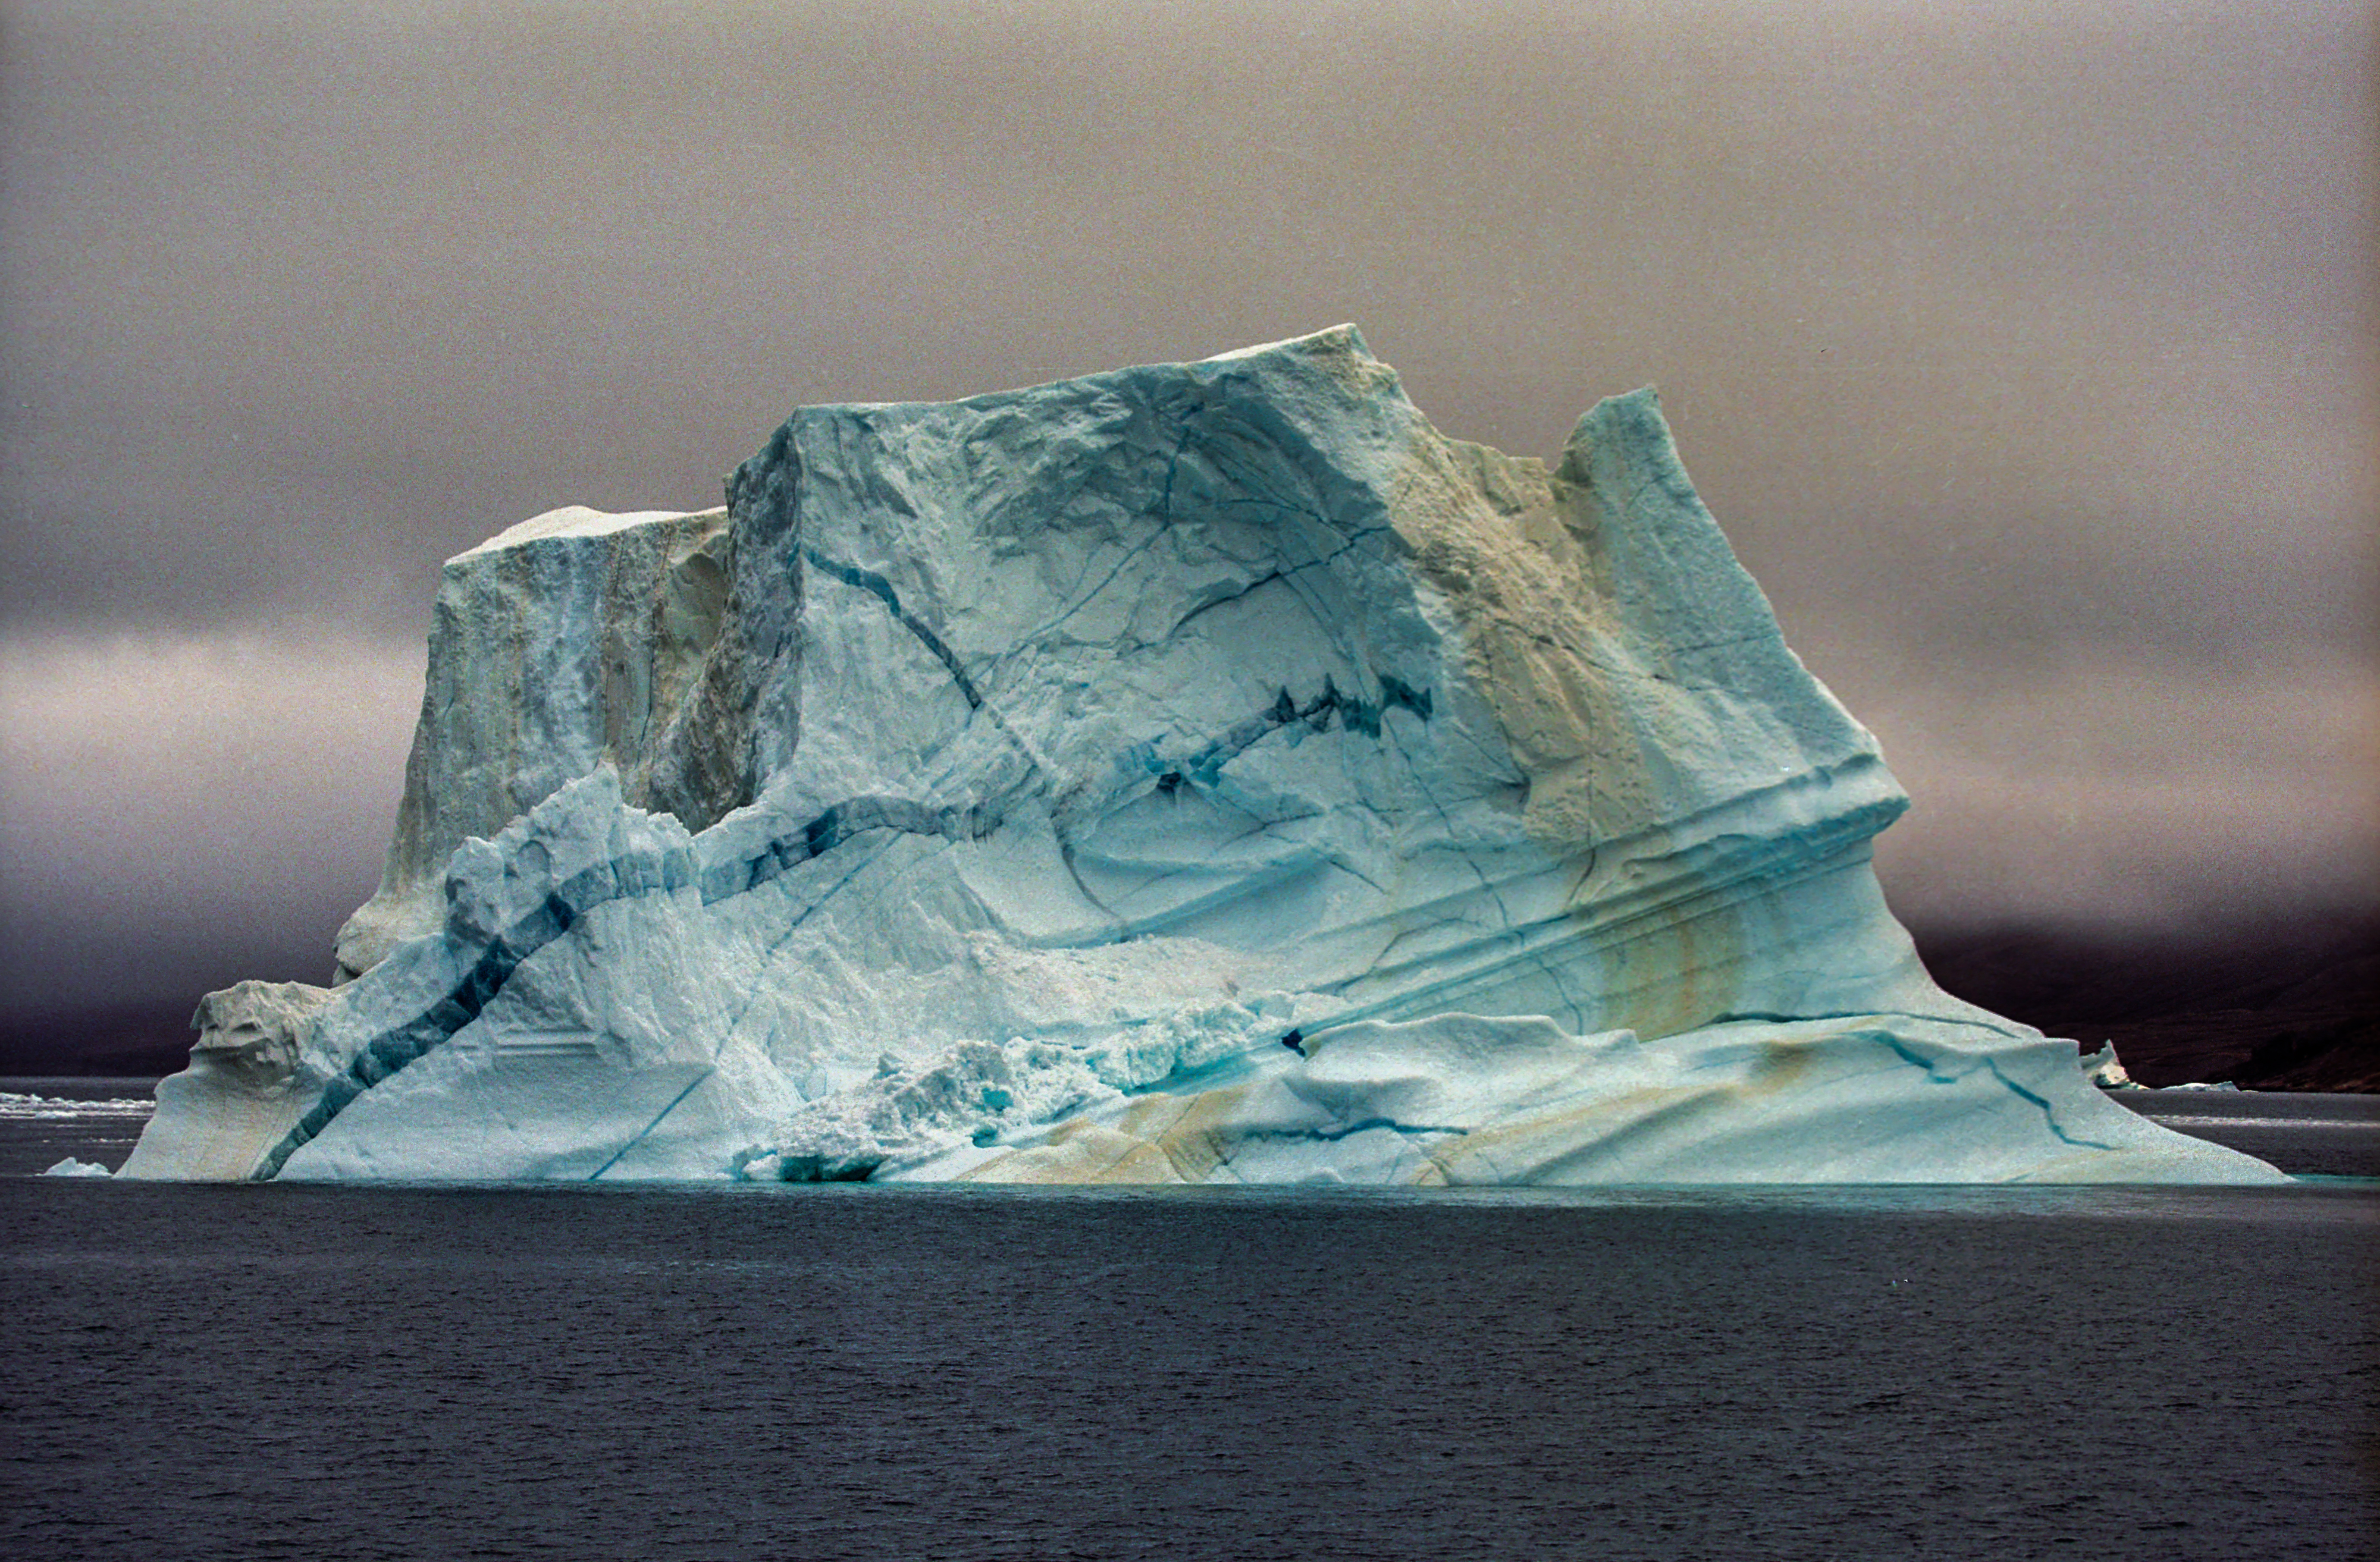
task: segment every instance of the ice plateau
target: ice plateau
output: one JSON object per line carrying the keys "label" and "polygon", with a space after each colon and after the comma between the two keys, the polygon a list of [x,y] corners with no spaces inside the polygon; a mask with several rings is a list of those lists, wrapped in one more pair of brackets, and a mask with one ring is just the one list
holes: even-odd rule
{"label": "ice plateau", "polygon": [[338,934],[334,987],[246,982],[204,1000],[189,1069],[169,1080],[125,1176],[172,1178],[865,1178],[1063,1182],[1674,1183],[1770,1181],[2280,1181],[2263,1163],[2162,1129],[2101,1097],[2074,1047],[1941,993],[1880,897],[1869,845],[1907,801],[1869,736],[1803,668],[1687,479],[1651,391],[1611,397],[1586,413],[1552,467],[1440,435],[1350,326],[1196,363],[1138,368],[959,402],[805,408],[729,478],[725,507],[699,514],[552,511],[448,561],[437,604],[424,699],[382,887]]}

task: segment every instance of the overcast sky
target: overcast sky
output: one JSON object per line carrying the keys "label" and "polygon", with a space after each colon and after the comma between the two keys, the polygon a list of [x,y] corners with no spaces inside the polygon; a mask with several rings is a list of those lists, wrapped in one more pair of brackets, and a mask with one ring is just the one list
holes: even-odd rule
{"label": "overcast sky", "polygon": [[1655,382],[1694,478],[1811,665],[1879,736],[1917,805],[1879,850],[1893,904],[1926,924],[2042,918],[2145,929],[2372,903],[2380,875],[2375,588],[2374,3],[2160,4],[1228,4],[306,5],[0,2],[0,1009],[195,995],[244,975],[325,980],[335,925],[372,887],[400,787],[439,560],[552,506],[698,508],[796,404],[951,397],[1136,362],[1190,359],[1353,319],[1447,433],[1546,456],[1597,397]]}

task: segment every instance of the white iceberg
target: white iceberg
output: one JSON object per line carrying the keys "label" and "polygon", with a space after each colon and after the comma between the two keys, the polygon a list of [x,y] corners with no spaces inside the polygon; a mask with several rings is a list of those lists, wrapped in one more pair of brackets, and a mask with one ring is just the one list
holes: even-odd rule
{"label": "white iceberg", "polygon": [[2132,1079],[2119,1058],[2112,1041],[2104,1042],[2098,1051],[2082,1056],[2080,1065],[2084,1075],[2093,1084],[2104,1090],[2137,1090],[2144,1088]]}
{"label": "white iceberg", "polygon": [[124,1176],[164,1178],[816,1178],[1448,1183],[1972,1179],[2280,1181],[2263,1163],[2162,1129],[2100,1097],[2065,1043],[1947,996],[1928,980],[1870,872],[1870,839],[1906,806],[1873,740],[1802,666],[1688,482],[1650,391],[1597,405],[1551,467],[1440,436],[1349,326],[1200,363],[1141,368],[949,404],[808,408],[730,478],[725,508],[695,515],[553,511],[447,563],[423,707],[382,888],[339,934],[336,991],[244,986],[208,999],[192,1072],[171,1081]]}

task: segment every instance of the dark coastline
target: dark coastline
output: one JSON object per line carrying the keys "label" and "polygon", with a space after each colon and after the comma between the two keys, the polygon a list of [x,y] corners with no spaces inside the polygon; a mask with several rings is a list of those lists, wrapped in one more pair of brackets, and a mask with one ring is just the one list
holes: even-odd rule
{"label": "dark coastline", "polygon": [[[2134,1080],[2153,1087],[2226,1080],[2253,1091],[2380,1093],[2380,913],[2154,937],[2019,924],[1978,929],[1914,929],[1920,954],[1938,983],[1960,997],[2092,1048],[2111,1040]],[[132,1077],[177,1073],[187,1061],[196,995],[109,1007],[0,1017],[0,1075]]]}
{"label": "dark coastline", "polygon": [[195,1037],[188,1025],[198,996],[0,1017],[0,1075],[21,1077],[127,1078],[166,1075],[183,1070]]}
{"label": "dark coastline", "polygon": [[2110,1040],[2133,1080],[2153,1087],[2225,1080],[2257,1092],[2380,1092],[2380,916],[2366,914],[2152,938],[2030,926],[1914,932],[1921,954],[1937,982],[1961,997],[2093,1049]]}

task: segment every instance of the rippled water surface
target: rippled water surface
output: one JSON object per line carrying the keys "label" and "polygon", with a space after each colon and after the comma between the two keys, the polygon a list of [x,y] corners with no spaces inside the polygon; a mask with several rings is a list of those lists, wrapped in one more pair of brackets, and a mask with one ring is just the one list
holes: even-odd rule
{"label": "rippled water surface", "polygon": [[1944,1189],[1427,1194],[1284,1191],[1048,1192],[854,1187],[476,1189],[186,1188],[1,1178],[0,1554],[12,1557],[2372,1557],[2380,1200],[2368,1183],[2245,1190]]}

